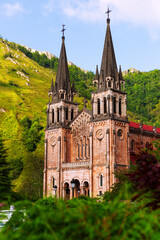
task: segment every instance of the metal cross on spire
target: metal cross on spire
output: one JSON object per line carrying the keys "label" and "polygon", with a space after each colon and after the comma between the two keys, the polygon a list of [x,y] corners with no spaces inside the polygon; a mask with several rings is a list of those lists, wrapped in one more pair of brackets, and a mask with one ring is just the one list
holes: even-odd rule
{"label": "metal cross on spire", "polygon": [[108,8],[107,12],[104,13],[107,14],[109,20],[109,15],[111,11],[109,8],[109,5]]}
{"label": "metal cross on spire", "polygon": [[62,25],[62,31],[61,29],[62,34],[62,38],[64,38],[64,31],[67,29],[63,28],[66,26],[63,24]]}

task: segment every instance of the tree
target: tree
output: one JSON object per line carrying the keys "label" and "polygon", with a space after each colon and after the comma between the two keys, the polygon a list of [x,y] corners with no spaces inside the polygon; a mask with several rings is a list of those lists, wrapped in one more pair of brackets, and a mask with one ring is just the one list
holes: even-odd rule
{"label": "tree", "polygon": [[7,150],[5,149],[1,134],[0,135],[0,199],[3,200],[7,200],[10,194],[11,190],[11,181],[9,177],[9,175],[10,169],[9,164],[6,159],[7,157]]}

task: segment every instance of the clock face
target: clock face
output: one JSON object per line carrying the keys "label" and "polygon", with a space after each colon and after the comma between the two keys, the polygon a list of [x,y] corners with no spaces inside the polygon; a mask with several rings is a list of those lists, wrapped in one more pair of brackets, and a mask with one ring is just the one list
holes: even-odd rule
{"label": "clock face", "polygon": [[57,138],[55,137],[56,136],[52,137],[50,141],[51,141],[51,146],[55,147],[53,146],[55,146],[57,142]]}
{"label": "clock face", "polygon": [[120,140],[123,139],[123,133],[122,129],[120,129],[117,131],[117,135]]}
{"label": "clock face", "polygon": [[102,140],[104,136],[104,133],[102,129],[98,129],[96,132],[96,137],[98,140]]}

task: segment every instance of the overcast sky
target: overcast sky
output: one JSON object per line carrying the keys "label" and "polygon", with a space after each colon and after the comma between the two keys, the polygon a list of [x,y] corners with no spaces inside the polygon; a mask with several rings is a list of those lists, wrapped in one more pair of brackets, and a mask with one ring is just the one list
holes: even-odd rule
{"label": "overcast sky", "polygon": [[142,71],[147,71],[155,69],[160,69],[160,0],[0,0],[0,33],[4,38],[30,47],[42,51],[48,51],[59,57],[61,42],[61,25],[66,23],[66,29],[65,33],[66,39],[66,46],[68,59],[80,67],[87,70],[95,71],[96,63],[100,66],[106,29],[106,17],[105,13],[109,5],[112,11],[110,15],[111,21],[111,29],[117,62],[118,65],[122,65],[122,70],[133,67]]}

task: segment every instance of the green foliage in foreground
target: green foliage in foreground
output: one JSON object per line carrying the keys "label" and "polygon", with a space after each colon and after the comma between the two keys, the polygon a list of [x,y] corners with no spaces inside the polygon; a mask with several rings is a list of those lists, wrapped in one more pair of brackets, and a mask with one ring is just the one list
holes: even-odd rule
{"label": "green foliage in foreground", "polygon": [[54,208],[51,206],[46,206],[42,204],[22,203],[16,206],[17,209],[14,213],[10,221],[6,225],[0,234],[0,238],[6,240],[52,240],[56,239],[61,240],[69,240],[82,239],[86,240],[99,239],[112,239],[117,240],[122,239],[126,240],[133,239],[147,239],[149,240],[154,239],[156,240],[160,238],[160,227],[159,223],[160,219],[160,210],[155,211],[151,211],[147,208],[143,208],[143,203],[137,203],[122,201],[118,198],[109,203],[103,202],[98,202],[97,199],[91,199],[73,199],[66,202],[61,200],[53,200],[54,204]]}

